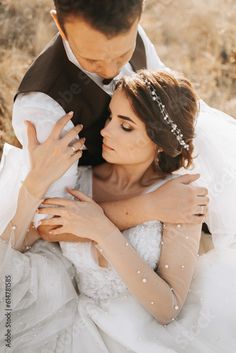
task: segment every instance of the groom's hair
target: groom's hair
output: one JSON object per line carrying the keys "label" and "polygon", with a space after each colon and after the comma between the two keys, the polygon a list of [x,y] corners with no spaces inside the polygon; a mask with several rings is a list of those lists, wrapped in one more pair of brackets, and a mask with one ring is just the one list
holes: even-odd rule
{"label": "groom's hair", "polygon": [[118,34],[126,32],[130,29],[135,20],[141,16],[144,0],[54,0],[55,8],[56,8],[59,22],[65,33],[64,24],[67,18],[72,17],[76,18],[76,16],[80,17],[89,23],[92,27],[106,35],[112,37]]}

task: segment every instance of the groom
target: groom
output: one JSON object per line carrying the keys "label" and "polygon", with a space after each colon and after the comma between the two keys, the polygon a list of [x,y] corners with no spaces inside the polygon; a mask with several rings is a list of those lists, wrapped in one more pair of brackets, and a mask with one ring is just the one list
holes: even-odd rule
{"label": "groom", "polygon": [[[23,122],[26,118],[33,122],[42,140],[46,138],[55,122],[67,112],[74,111],[74,116],[72,120],[74,126],[81,122],[84,127],[79,137],[86,137],[86,144],[87,148],[79,162],[80,165],[95,165],[103,162],[101,151],[102,140],[100,133],[108,115],[107,109],[114,87],[114,82],[124,75],[129,75],[138,70],[144,68],[152,70],[168,70],[159,59],[153,46],[139,23],[143,6],[143,0],[104,0],[100,1],[74,0],[54,0],[55,8],[51,13],[59,32],[34,62],[23,79],[16,94],[13,113],[13,125],[16,135],[24,147],[27,147],[26,133]],[[207,212],[208,201],[206,188],[190,185],[194,180],[198,179],[198,175],[184,175],[169,182],[152,193],[113,203],[105,203],[101,205],[107,215],[121,230],[134,226],[147,220],[156,219],[164,222],[179,223],[195,223],[202,222]],[[59,241],[51,236],[48,241]]]}

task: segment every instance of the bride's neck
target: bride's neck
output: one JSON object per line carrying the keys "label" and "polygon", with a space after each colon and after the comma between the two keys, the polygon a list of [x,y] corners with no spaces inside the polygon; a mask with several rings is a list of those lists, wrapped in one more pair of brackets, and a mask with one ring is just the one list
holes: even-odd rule
{"label": "bride's neck", "polygon": [[115,189],[123,192],[127,192],[141,186],[147,186],[151,184],[154,178],[158,178],[158,174],[154,170],[153,165],[149,163],[144,164],[128,165],[119,165],[106,163],[102,165],[102,168],[97,169],[98,173],[95,172],[99,178],[113,185]]}

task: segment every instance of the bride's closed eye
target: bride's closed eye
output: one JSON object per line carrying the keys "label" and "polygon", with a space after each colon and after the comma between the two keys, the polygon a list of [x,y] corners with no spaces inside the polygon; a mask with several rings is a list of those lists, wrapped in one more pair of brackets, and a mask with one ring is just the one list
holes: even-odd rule
{"label": "bride's closed eye", "polygon": [[122,125],[121,124],[123,130],[129,132],[131,132],[133,129],[129,123],[125,122],[123,122]]}
{"label": "bride's closed eye", "polygon": [[[121,126],[122,130],[126,131],[127,132],[131,132],[133,129],[130,124],[126,121],[123,121],[120,126]],[[105,126],[106,126],[108,122],[112,120],[112,116],[110,115],[107,119]]]}

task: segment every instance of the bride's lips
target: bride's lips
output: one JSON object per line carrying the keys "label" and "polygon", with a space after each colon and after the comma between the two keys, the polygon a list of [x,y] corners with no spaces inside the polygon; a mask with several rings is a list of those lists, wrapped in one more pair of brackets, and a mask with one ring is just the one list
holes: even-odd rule
{"label": "bride's lips", "polygon": [[102,147],[107,149],[115,151],[114,150],[114,149],[110,147],[103,143]]}

